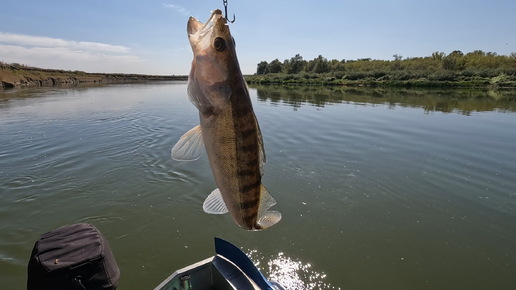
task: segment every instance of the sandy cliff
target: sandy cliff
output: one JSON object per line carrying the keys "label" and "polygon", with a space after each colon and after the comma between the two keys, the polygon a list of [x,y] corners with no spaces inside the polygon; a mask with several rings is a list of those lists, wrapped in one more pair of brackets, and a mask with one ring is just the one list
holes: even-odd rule
{"label": "sandy cliff", "polygon": [[160,76],[150,75],[128,74],[111,74],[89,73],[78,71],[69,71],[46,69],[37,68],[16,64],[6,64],[0,62],[0,89],[19,87],[40,86],[73,85],[83,83],[116,83],[133,82],[152,81],[175,80],[186,80],[188,76]]}

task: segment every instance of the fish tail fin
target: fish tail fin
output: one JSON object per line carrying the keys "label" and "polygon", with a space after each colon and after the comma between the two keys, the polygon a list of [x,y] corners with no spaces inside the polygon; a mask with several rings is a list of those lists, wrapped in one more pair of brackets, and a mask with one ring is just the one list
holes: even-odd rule
{"label": "fish tail fin", "polygon": [[262,229],[265,229],[270,227],[274,225],[280,221],[282,217],[281,213],[277,211],[267,211],[264,215],[260,217],[257,223]]}
{"label": "fish tail fin", "polygon": [[282,217],[281,213],[277,211],[268,211],[268,209],[276,204],[275,200],[265,187],[264,185],[261,185],[260,191],[261,193],[260,205],[258,215],[258,219],[257,224],[262,228],[260,229],[265,229],[274,225],[280,221]]}

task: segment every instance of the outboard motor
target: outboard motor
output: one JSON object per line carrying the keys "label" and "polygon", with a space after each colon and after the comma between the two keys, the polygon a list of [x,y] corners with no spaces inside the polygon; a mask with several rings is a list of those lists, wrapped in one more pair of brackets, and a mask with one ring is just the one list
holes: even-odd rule
{"label": "outboard motor", "polygon": [[80,223],[61,227],[43,234],[34,246],[28,266],[28,273],[27,290],[115,290],[119,282],[120,272],[108,243],[102,234],[92,225],[85,223]]}

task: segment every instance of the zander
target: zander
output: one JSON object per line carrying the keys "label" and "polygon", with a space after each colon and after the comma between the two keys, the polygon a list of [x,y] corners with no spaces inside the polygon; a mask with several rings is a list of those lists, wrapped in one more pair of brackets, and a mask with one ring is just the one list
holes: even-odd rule
{"label": "zander", "polygon": [[204,144],[215,181],[218,187],[204,201],[203,208],[206,213],[221,214],[229,212],[235,222],[241,227],[248,230],[260,230],[270,227],[281,220],[281,213],[268,209],[277,203],[261,182],[265,157],[262,137],[249,95],[247,86],[240,70],[235,49],[235,44],[225,18],[220,10],[215,10],[208,21],[204,24],[191,16],[188,22],[187,31],[194,56],[187,89],[189,98],[199,111],[200,125],[195,127],[182,136],[172,150],[172,159],[185,161],[198,159]]}

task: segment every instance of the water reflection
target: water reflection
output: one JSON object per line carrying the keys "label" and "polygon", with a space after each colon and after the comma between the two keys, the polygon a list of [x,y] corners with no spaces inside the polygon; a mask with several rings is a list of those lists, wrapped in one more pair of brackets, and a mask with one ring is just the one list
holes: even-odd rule
{"label": "water reflection", "polygon": [[268,279],[280,283],[286,290],[315,289],[341,289],[340,287],[336,287],[326,281],[327,276],[325,273],[316,271],[310,263],[300,261],[299,259],[293,258],[281,252],[274,256],[267,258],[263,256],[256,250],[250,250],[247,254],[255,264]]}
{"label": "water reflection", "polygon": [[516,90],[480,90],[448,89],[444,90],[438,89],[404,89],[345,87],[307,86],[292,86],[268,85],[266,86],[253,86],[257,91],[258,101],[290,105],[296,109],[306,104],[322,107],[333,104],[343,103],[388,104],[392,109],[398,106],[405,107],[423,108],[426,113],[437,111],[447,113],[451,112],[469,115],[473,112],[484,112],[488,111],[511,112],[516,112]]}

